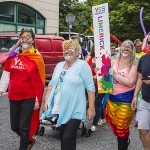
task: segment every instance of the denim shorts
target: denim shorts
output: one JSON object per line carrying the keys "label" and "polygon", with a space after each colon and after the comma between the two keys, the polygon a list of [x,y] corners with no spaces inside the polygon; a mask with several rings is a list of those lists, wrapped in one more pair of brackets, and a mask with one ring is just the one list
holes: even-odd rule
{"label": "denim shorts", "polygon": [[150,128],[150,103],[147,102],[142,99],[139,104],[138,109],[137,107],[136,119],[138,122],[138,129],[149,130]]}

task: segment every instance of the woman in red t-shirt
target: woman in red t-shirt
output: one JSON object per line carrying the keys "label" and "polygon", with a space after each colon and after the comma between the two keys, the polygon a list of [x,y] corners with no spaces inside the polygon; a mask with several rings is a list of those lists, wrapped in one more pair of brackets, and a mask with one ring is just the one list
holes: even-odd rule
{"label": "woman in red t-shirt", "polygon": [[102,108],[101,109],[102,104],[102,100],[103,100],[105,94],[103,93],[99,94],[98,92],[97,77],[95,71],[96,63],[95,54],[95,50],[94,43],[91,50],[90,56],[87,57],[85,61],[89,64],[90,67],[92,72],[93,78],[95,85],[96,92],[94,93],[96,93],[95,98],[95,106],[96,116],[95,116],[92,124],[91,131],[93,131],[93,132],[97,130],[97,125],[99,120],[101,116],[101,112]]}
{"label": "woman in red t-shirt", "polygon": [[2,76],[0,82],[0,96],[2,96],[2,92],[5,92],[8,87],[8,96],[10,103],[10,115],[11,129],[15,132],[20,136],[20,145],[19,150],[31,150],[32,147],[36,141],[36,140],[33,136],[37,130],[38,129],[39,121],[39,113],[42,100],[42,96],[44,91],[45,77],[45,71],[44,62],[42,57],[39,52],[35,49],[34,43],[35,35],[32,30],[33,29],[22,29],[20,35],[20,45],[16,50],[11,52],[5,64]]}

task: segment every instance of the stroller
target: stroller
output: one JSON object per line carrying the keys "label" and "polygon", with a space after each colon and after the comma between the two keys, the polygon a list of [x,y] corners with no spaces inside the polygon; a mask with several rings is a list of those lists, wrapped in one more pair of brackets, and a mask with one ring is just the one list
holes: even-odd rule
{"label": "stroller", "polygon": [[[39,127],[36,133],[36,135],[38,135],[43,136],[45,132],[45,126],[49,126],[53,129],[51,130],[55,130],[59,132],[59,127],[56,127],[57,121],[59,116],[57,115],[54,117],[45,118],[44,120],[42,119],[40,119]],[[88,129],[85,127],[84,120],[82,120],[78,129],[79,130],[81,130],[81,136],[90,137],[91,133],[92,133],[91,129]],[[88,107],[88,99],[86,102],[86,110]],[[86,100],[87,98],[87,91],[86,93]]]}
{"label": "stroller", "polygon": [[[58,131],[59,133],[59,127],[56,127],[57,121],[59,119],[55,119],[51,117],[49,118],[45,118],[44,120],[40,120],[39,127],[36,133],[36,135],[38,135],[43,136],[45,132],[45,126],[49,126],[53,129],[52,130]],[[89,137],[90,136],[92,132],[91,129],[87,129],[84,124],[84,121],[82,120],[78,129],[79,130],[81,130],[81,136]]]}

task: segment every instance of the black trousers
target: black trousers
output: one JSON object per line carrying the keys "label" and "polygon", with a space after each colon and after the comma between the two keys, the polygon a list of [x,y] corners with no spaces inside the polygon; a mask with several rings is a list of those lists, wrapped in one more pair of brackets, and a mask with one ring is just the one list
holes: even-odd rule
{"label": "black trousers", "polygon": [[130,143],[129,138],[123,138],[117,137],[118,143],[118,150],[127,150]]}
{"label": "black trousers", "polygon": [[81,120],[75,119],[71,119],[68,123],[64,124],[62,124],[59,128],[60,135],[61,141],[61,150],[76,150],[76,134],[80,124]]}
{"label": "black trousers", "polygon": [[35,98],[31,99],[27,99],[16,101],[18,100],[10,100],[10,117],[11,129],[15,132],[20,136],[20,145],[19,150],[27,150],[27,149],[29,142],[29,136],[30,124],[33,111],[35,103]]}

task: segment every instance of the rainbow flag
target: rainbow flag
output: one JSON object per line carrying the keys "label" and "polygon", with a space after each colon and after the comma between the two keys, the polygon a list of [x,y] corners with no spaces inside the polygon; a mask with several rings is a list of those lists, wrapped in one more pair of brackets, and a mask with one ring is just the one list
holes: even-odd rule
{"label": "rainbow flag", "polygon": [[107,124],[110,126],[114,134],[115,135],[121,138],[125,138],[129,136],[129,127],[131,123],[134,113],[134,112],[131,108],[131,103],[133,98],[134,90],[115,95],[110,94],[109,97],[109,101],[108,99],[105,111],[105,115]]}

